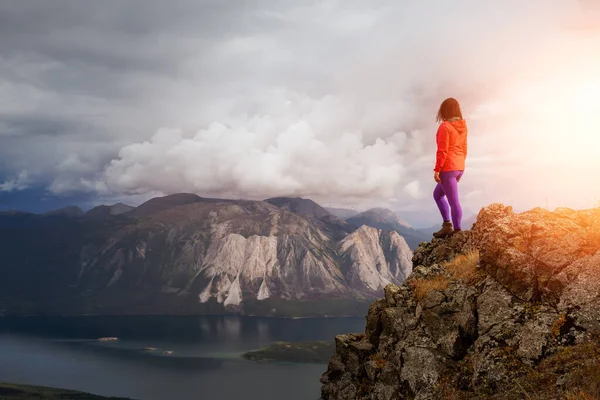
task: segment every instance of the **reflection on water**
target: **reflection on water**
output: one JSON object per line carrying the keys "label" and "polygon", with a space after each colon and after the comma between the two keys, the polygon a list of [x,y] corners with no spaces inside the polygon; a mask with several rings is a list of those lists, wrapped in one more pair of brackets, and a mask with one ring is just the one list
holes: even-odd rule
{"label": "reflection on water", "polygon": [[[227,316],[211,317],[169,316],[105,317],[56,317],[0,318],[0,381],[7,381],[70,388],[104,395],[127,396],[142,399],[271,399],[302,400],[319,398],[319,379],[326,365],[283,363],[256,363],[242,359],[240,355],[249,350],[263,347],[275,341],[332,340],[336,334],[364,331],[364,318],[312,319],[293,320]],[[119,337],[118,341],[98,342],[98,337]],[[162,355],[166,350],[174,352],[170,355]]]}

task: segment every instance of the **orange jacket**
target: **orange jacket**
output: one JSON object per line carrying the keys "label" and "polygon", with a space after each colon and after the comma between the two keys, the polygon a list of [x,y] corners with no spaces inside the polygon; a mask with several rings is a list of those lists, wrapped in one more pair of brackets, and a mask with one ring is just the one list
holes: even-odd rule
{"label": "orange jacket", "polygon": [[465,170],[465,161],[467,154],[467,128],[466,121],[463,119],[454,121],[444,121],[439,127],[436,136],[437,147],[436,160],[434,171],[439,172],[444,171],[461,170]]}

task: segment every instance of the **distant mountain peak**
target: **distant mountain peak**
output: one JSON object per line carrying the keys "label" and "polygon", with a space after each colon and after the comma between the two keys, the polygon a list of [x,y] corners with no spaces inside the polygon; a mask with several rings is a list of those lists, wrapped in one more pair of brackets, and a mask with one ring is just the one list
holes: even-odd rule
{"label": "distant mountain peak", "polygon": [[398,214],[391,210],[386,208],[380,207],[376,207],[368,210],[363,213],[367,215],[370,214],[376,214],[383,218],[387,219],[389,223],[390,222],[395,222],[399,224],[408,228],[412,228],[412,226],[398,215]]}
{"label": "distant mountain peak", "polygon": [[347,220],[349,222],[352,220],[367,220],[380,223],[386,223],[390,225],[400,225],[407,228],[412,228],[409,224],[397,215],[396,213],[389,209],[380,207],[372,208],[357,215]]}
{"label": "distant mountain peak", "polygon": [[146,217],[158,212],[174,207],[184,205],[190,204],[202,201],[204,199],[195,194],[187,193],[178,193],[176,194],[168,195],[151,199],[130,211],[129,214],[135,217]]}
{"label": "distant mountain peak", "polygon": [[93,208],[87,211],[84,215],[91,217],[103,217],[113,215],[117,215],[125,213],[134,209],[135,207],[121,203],[117,203],[112,205],[100,205]]}
{"label": "distant mountain peak", "polygon": [[277,197],[264,200],[264,202],[274,206],[312,220],[317,222],[318,226],[325,231],[330,233],[333,237],[339,240],[347,234],[356,228],[352,225],[347,223],[346,221],[331,213],[317,203],[312,200],[298,197]]}
{"label": "distant mountain peak", "polygon": [[340,218],[345,220],[349,218],[353,217],[359,214],[361,212],[354,209],[348,208],[326,207],[324,208],[330,213]]}
{"label": "distant mountain peak", "polygon": [[70,205],[54,210],[44,213],[44,215],[59,215],[72,216],[70,217],[76,216],[80,216],[84,214],[83,210],[80,208],[76,206]]}
{"label": "distant mountain peak", "polygon": [[317,203],[312,200],[299,197],[276,197],[263,200],[279,208],[285,209],[300,215],[318,219],[328,216],[333,216],[331,213]]}

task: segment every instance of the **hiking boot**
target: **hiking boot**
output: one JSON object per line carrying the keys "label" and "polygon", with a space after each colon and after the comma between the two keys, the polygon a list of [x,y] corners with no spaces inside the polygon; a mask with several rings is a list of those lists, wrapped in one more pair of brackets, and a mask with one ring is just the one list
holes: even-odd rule
{"label": "hiking boot", "polygon": [[442,225],[442,229],[434,233],[433,236],[436,238],[445,238],[451,236],[454,232],[453,226],[451,221],[444,221]]}

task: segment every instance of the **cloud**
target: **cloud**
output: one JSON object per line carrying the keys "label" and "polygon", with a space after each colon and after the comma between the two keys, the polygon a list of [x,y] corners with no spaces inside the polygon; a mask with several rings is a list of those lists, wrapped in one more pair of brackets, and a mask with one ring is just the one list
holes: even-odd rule
{"label": "cloud", "polygon": [[31,183],[31,180],[27,171],[21,171],[16,177],[12,179],[6,180],[0,184],[0,192],[9,192],[23,190],[28,188]]}
{"label": "cloud", "polygon": [[362,134],[345,121],[346,110],[333,97],[314,101],[300,96],[275,99],[286,107],[278,117],[256,116],[240,120],[228,126],[216,122],[192,135],[183,135],[180,130],[159,130],[149,141],[130,145],[122,148],[118,159],[112,161],[106,170],[105,179],[111,189],[133,193],[141,193],[152,190],[159,190],[168,193],[186,191],[215,196],[240,196],[258,198],[281,195],[314,197],[330,201],[344,197],[391,197],[398,183],[404,178],[402,155],[394,142],[378,138],[367,142]]}
{"label": "cloud", "polygon": [[412,181],[405,186],[404,189],[407,193],[415,199],[419,199],[423,198],[423,195],[420,189],[420,182],[418,181]]}
{"label": "cloud", "polygon": [[[285,2],[262,0],[257,2],[177,1],[86,2],[73,7],[73,2],[57,0],[50,4],[24,0],[0,5],[0,139],[0,174],[14,176],[25,169],[52,193],[96,192],[102,198],[190,191],[207,196],[258,198],[280,195],[307,196],[331,205],[364,206],[381,205],[435,215],[434,203],[423,201],[434,185],[431,173],[435,149],[435,110],[446,96],[458,97],[469,121],[470,137],[468,168],[461,185],[465,193],[480,191],[482,196],[466,198],[475,206],[495,201],[512,201],[526,206],[540,199],[543,191],[560,192],[549,180],[530,184],[538,162],[554,150],[542,143],[547,127],[538,125],[532,106],[519,101],[525,89],[557,78],[545,71],[594,52],[596,35],[567,39],[565,28],[582,26],[580,4],[575,0],[504,1],[491,5],[477,0],[402,2],[381,0],[365,3],[353,1]],[[532,193],[514,190],[523,186],[530,188]],[[570,201],[560,194],[556,202]],[[526,166],[528,173],[516,172]]]}

